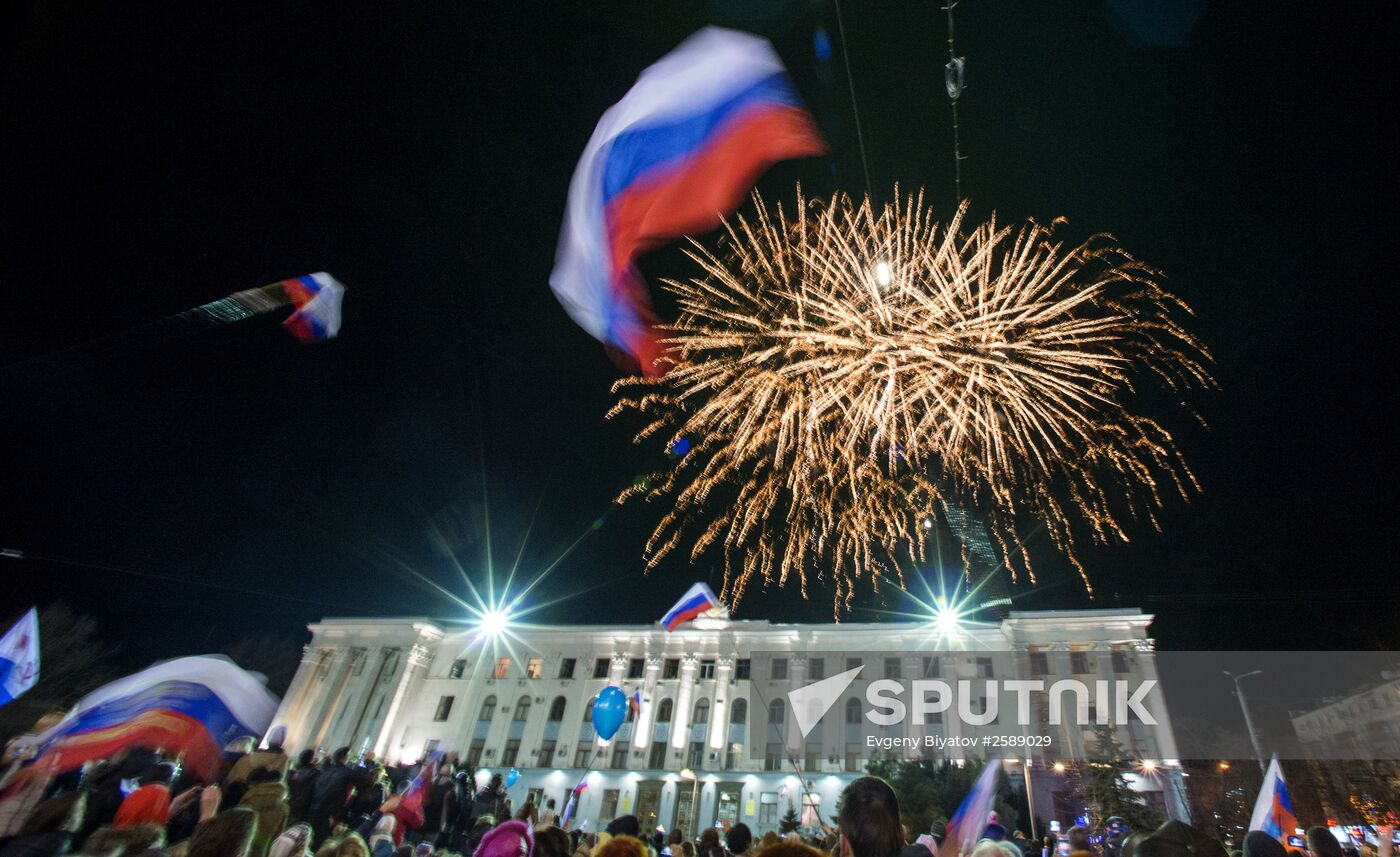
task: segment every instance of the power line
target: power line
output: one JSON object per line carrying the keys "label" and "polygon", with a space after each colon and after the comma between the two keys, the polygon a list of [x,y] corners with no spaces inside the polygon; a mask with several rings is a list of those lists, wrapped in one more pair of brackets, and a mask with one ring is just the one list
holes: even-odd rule
{"label": "power line", "polygon": [[834,0],[836,14],[845,68],[851,100],[861,159],[868,196],[872,194],[871,181],[861,123],[851,69],[847,44],[847,39],[839,0]]}

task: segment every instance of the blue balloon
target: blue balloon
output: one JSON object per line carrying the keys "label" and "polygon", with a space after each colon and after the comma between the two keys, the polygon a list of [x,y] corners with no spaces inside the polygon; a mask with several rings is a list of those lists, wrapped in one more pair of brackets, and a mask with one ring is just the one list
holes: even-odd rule
{"label": "blue balloon", "polygon": [[513,767],[508,772],[505,779],[505,783],[507,787],[513,786],[518,780],[520,776],[519,770]]}
{"label": "blue balloon", "polygon": [[615,686],[608,686],[600,691],[594,701],[592,711],[592,722],[599,737],[605,741],[612,739],[624,721],[629,707],[626,695],[621,689]]}

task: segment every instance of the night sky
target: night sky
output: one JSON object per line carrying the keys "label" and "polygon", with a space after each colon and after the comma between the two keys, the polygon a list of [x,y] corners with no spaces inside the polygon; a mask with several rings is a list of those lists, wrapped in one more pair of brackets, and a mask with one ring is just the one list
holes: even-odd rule
{"label": "night sky", "polygon": [[[459,607],[403,570],[408,567],[465,596],[452,560],[481,582],[489,532],[498,570],[509,568],[533,520],[520,571],[528,578],[589,532],[531,596],[539,622],[652,622],[709,567],[673,562],[642,579],[641,545],[661,510],[643,503],[613,508],[615,492],[661,460],[661,448],[630,444],[632,422],[604,423],[617,368],[559,306],[547,286],[570,173],[597,119],[644,68],[706,22],[751,29],[771,37],[832,146],[832,157],[778,165],[760,185],[773,198],[865,188],[834,6],[821,0],[611,3],[213,4],[19,0],[0,15],[0,286],[0,546],[67,561],[0,559],[0,614],[61,600],[95,616],[131,662],[219,648],[251,632],[289,636],[323,615],[462,615]],[[965,1],[957,7],[958,47],[969,63],[962,107],[965,188],[976,216],[1068,218],[1067,239],[1107,231],[1168,274],[1168,285],[1198,311],[1193,327],[1214,350],[1221,389],[1188,398],[1209,429],[1175,406],[1159,409],[1206,490],[1190,503],[1170,502],[1162,535],[1138,527],[1132,545],[1083,552],[1100,595],[1090,602],[1072,571],[1040,544],[1041,585],[1013,587],[1023,608],[1140,606],[1155,613],[1162,648],[1396,648],[1393,478],[1396,126],[1393,91],[1396,4],[1163,3],[1142,22],[1135,3]],[[936,2],[847,2],[844,24],[875,194],[922,185],[945,211],[954,201],[944,18]],[[241,289],[323,269],[349,286],[340,339],[302,347],[269,318],[157,337],[115,334]],[[809,604],[792,589],[751,596],[744,618],[829,620],[829,589],[817,587]],[[690,264],[673,245],[643,260],[648,278],[688,273]],[[822,63],[812,40],[818,26],[829,32],[836,55]],[[855,618],[898,603],[868,596]]]}

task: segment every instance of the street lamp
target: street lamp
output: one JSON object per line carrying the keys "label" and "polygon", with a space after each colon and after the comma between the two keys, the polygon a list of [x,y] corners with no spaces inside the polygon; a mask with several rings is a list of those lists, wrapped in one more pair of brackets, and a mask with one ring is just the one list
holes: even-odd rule
{"label": "street lamp", "polygon": [[1238,676],[1227,670],[1222,673],[1233,680],[1246,727],[1249,734],[1258,763],[1262,772],[1266,772],[1266,767],[1259,738],[1250,714],[1243,691],[1240,685],[1241,680],[1255,675],[1262,674],[1262,670],[1255,670]]}
{"label": "street lamp", "polygon": [[692,839],[698,838],[698,808],[697,804],[698,788],[698,777],[694,771],[687,767],[678,772],[680,779],[692,782],[692,796],[690,808],[690,826]]}

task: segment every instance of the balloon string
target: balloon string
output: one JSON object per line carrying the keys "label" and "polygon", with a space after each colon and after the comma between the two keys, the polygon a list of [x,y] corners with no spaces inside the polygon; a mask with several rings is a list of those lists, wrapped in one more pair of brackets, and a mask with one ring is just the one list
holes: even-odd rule
{"label": "balloon string", "polygon": [[847,46],[847,41],[841,9],[840,0],[835,0],[834,5],[836,13],[844,63],[850,94],[855,125],[867,192],[867,196],[872,196],[870,175],[863,132],[859,113]]}

